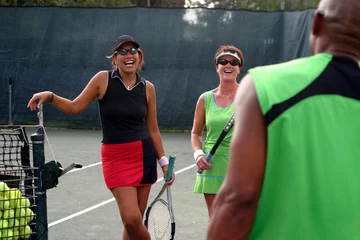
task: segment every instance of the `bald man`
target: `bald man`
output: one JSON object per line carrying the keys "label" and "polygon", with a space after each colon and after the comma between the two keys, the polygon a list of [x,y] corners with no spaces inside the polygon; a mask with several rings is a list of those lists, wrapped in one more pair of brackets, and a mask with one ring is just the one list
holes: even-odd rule
{"label": "bald man", "polygon": [[312,56],[280,64],[251,69],[241,82],[235,99],[235,123],[231,146],[228,172],[214,203],[207,236],[208,240],[250,239],[263,240],[360,240],[360,234],[360,4],[360,0],[322,0],[314,15],[314,20],[310,40]]}

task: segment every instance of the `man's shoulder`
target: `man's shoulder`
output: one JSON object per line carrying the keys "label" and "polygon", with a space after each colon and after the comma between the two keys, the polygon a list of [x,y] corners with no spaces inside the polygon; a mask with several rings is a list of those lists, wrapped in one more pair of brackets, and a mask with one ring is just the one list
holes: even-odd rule
{"label": "man's shoulder", "polygon": [[301,78],[306,75],[310,75],[314,72],[318,72],[322,69],[331,61],[332,55],[328,54],[316,54],[318,55],[309,56],[296,59],[282,63],[256,67],[249,70],[250,75],[252,76],[254,80],[270,79],[274,78],[277,79],[285,77],[286,78]]}
{"label": "man's shoulder", "polygon": [[311,56],[303,57],[288,61],[280,63],[272,64],[263,66],[259,66],[249,69],[249,71],[250,73],[256,71],[268,72],[269,71],[278,71],[287,70],[291,68],[295,68],[300,67],[305,64],[305,66],[308,62],[312,62],[316,57],[317,59],[317,55],[313,56]]}
{"label": "man's shoulder", "polygon": [[253,68],[249,70],[249,72],[253,80],[263,112],[267,112],[273,104],[276,104],[284,101],[295,95],[302,90],[312,82],[321,74],[332,59],[332,55],[328,54],[318,54],[313,56],[300,58],[283,63]]}

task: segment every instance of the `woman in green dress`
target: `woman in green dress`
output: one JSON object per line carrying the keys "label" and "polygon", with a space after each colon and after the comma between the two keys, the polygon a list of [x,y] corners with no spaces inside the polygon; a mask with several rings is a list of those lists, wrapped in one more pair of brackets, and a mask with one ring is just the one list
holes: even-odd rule
{"label": "woman in green dress", "polygon": [[[219,84],[217,88],[207,91],[200,95],[196,105],[192,130],[191,135],[191,141],[197,168],[203,174],[197,174],[193,192],[204,194],[209,216],[211,215],[211,205],[223,181],[227,168],[232,131],[229,132],[219,146],[210,163],[205,160],[206,156],[212,148],[227,122],[232,116],[234,111],[233,106],[236,91],[238,87],[237,77],[241,71],[244,61],[243,52],[235,46],[227,45],[223,45],[217,51],[214,60],[216,70],[219,76]],[[206,137],[203,145],[203,134],[206,127]]]}

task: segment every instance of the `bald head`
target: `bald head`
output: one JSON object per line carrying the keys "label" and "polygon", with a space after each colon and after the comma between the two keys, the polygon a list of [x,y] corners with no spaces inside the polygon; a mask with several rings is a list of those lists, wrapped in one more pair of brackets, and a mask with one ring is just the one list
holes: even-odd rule
{"label": "bald head", "polygon": [[328,26],[333,30],[338,31],[341,33],[346,33],[354,36],[360,38],[360,0],[321,0],[319,4],[318,10],[324,13],[324,17],[328,22]]}
{"label": "bald head", "polygon": [[326,51],[331,53],[345,55],[341,53],[354,53],[354,57],[359,60],[360,56],[360,0],[321,0],[319,4],[317,12],[319,12],[320,16],[315,18],[313,30],[313,40],[316,47],[315,52],[321,52]]}

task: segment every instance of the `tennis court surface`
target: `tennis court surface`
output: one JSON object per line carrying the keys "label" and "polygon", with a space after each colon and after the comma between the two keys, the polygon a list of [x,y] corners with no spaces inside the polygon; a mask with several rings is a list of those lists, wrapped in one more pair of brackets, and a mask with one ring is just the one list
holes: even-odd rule
{"label": "tennis court surface", "polygon": [[[113,240],[120,239],[123,229],[116,203],[110,192],[106,187],[102,175],[100,151],[101,141],[101,131],[95,130],[46,130],[50,145],[50,147],[45,137],[45,150],[46,162],[55,160],[61,163],[64,168],[74,162],[84,165],[82,169],[75,169],[60,177],[58,187],[47,190],[47,211],[49,231],[49,240]],[[176,160],[174,170],[176,174],[176,180],[172,187],[173,206],[175,215],[176,227],[175,239],[184,240],[200,240],[205,238],[208,221],[208,216],[203,195],[193,194],[192,189],[196,174],[190,140],[190,133],[162,133],[164,147],[167,154],[176,154]],[[160,190],[164,182],[159,180],[152,188],[149,199],[149,204]],[[37,129],[28,129],[27,133],[29,137]],[[158,168],[158,178],[162,177],[162,169]],[[55,158],[51,154],[51,148]]]}

